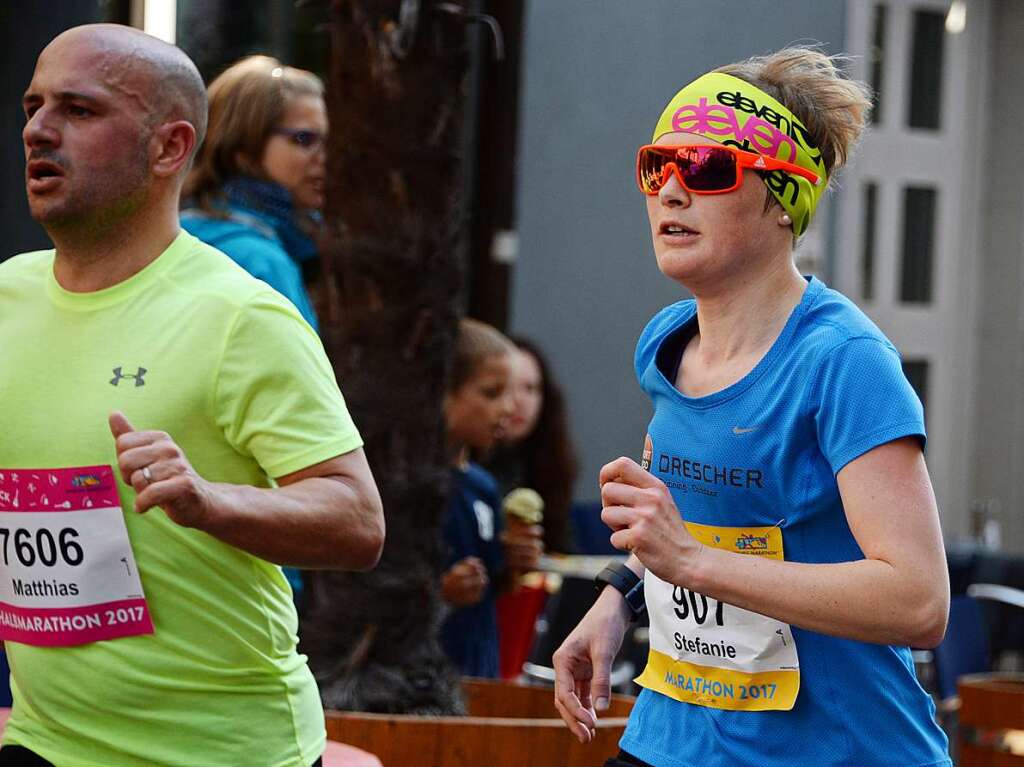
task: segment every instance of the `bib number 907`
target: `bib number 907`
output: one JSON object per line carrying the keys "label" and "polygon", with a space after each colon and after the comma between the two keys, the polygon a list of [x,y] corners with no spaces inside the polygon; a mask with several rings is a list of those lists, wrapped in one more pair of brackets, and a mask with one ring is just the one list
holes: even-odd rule
{"label": "bib number 907", "polygon": [[679,586],[675,586],[672,593],[675,614],[678,619],[685,620],[690,617],[699,625],[704,625],[708,618],[711,611],[709,601],[715,603],[713,619],[716,626],[723,626],[723,603],[718,600],[709,600],[706,596]]}
{"label": "bib number 907", "polygon": [[80,536],[78,531],[69,527],[61,529],[55,534],[47,528],[40,528],[34,531],[22,528],[9,529],[0,527],[0,549],[4,565],[9,566],[13,557],[24,566],[29,567],[35,565],[37,561],[44,566],[54,566],[60,561],[69,566],[79,566],[84,558],[84,551],[76,539]]}

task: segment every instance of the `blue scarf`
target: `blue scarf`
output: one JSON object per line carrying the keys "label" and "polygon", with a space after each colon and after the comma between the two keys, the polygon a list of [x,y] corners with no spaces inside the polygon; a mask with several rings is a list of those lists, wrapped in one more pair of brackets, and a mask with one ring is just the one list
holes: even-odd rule
{"label": "blue scarf", "polygon": [[[301,214],[296,211],[290,193],[280,184],[248,177],[234,177],[223,184],[223,195],[230,206],[241,208],[257,217],[272,228],[280,240],[283,247],[292,259],[301,264],[318,256],[315,241],[298,226],[297,216]],[[314,223],[319,224],[322,216],[317,212],[308,214]]]}

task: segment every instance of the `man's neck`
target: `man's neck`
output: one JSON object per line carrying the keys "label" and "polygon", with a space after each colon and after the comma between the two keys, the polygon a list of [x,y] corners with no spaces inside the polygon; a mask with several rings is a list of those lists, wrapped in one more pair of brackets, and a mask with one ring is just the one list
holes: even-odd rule
{"label": "man's neck", "polygon": [[99,291],[123,282],[142,270],[158,258],[179,234],[180,226],[176,208],[169,207],[163,210],[145,208],[132,215],[97,230],[83,231],[79,228],[49,228],[48,232],[56,247],[54,275],[59,285],[70,292],[82,293]]}

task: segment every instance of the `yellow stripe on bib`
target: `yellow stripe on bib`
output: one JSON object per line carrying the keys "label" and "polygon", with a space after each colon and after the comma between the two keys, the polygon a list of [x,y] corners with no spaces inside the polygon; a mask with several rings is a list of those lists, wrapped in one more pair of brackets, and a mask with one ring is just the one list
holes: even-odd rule
{"label": "yellow stripe on bib", "polygon": [[759,711],[764,710],[790,710],[794,706],[800,684],[800,671],[769,671],[750,674],[726,669],[703,666],[675,660],[669,656],[651,649],[645,670],[635,681],[642,686],[683,702],[727,710]]}
{"label": "yellow stripe on bib", "polygon": [[692,522],[683,522],[692,536],[705,545],[715,548],[738,553],[780,560],[784,559],[782,532],[778,526],[764,527],[724,527],[705,525]]}

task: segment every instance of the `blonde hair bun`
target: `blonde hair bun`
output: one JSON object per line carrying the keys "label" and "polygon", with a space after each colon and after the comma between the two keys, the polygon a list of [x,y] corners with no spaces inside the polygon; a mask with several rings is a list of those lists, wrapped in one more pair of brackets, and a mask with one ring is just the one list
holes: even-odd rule
{"label": "blonde hair bun", "polygon": [[807,128],[811,139],[821,152],[829,176],[844,166],[864,128],[871,105],[871,91],[865,83],[848,78],[841,69],[847,58],[837,55],[829,56],[817,48],[808,46],[790,46],[775,52],[724,66],[714,70],[743,80],[767,93],[789,109]]}

